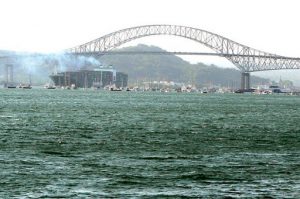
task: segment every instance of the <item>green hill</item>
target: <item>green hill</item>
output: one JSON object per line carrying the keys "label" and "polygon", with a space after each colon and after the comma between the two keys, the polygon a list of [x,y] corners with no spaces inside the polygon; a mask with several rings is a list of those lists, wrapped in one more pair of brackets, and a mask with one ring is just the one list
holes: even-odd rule
{"label": "green hill", "polygon": [[[237,69],[229,68],[223,68],[212,65],[206,65],[202,63],[195,64],[191,64],[177,56],[173,55],[166,55],[137,54],[133,55],[106,55],[100,58],[100,61],[105,65],[113,65],[118,70],[129,74],[129,81],[134,82],[138,80],[140,81],[147,80],[162,80],[180,82],[188,82],[200,85],[206,85],[210,84],[226,86],[234,86],[239,87],[241,75]],[[136,46],[123,48],[119,51],[164,51],[160,48],[155,46],[149,46],[140,44]],[[251,81],[253,85],[270,82],[268,79],[252,76]]]}

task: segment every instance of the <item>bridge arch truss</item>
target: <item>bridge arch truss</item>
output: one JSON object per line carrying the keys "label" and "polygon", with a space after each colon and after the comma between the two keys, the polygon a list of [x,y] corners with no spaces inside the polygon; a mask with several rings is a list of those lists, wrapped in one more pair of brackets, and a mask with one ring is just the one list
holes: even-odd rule
{"label": "bridge arch truss", "polygon": [[269,53],[255,49],[231,40],[220,35],[207,31],[195,28],[185,26],[173,25],[143,25],[145,26],[140,26],[128,28],[111,33],[94,40],[67,50],[68,53],[79,54],[96,54],[110,51],[123,44],[139,38],[155,35],[173,35],[189,39],[202,44],[230,61],[243,72],[249,72],[270,70],[291,69],[300,69],[300,59],[287,57]]}

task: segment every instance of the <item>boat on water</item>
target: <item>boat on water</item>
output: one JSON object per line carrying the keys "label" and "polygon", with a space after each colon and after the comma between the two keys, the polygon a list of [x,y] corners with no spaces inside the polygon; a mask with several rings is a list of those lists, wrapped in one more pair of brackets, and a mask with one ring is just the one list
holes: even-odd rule
{"label": "boat on water", "polygon": [[104,90],[113,91],[122,91],[122,88],[116,87],[116,85],[108,85],[104,87]]}
{"label": "boat on water", "polygon": [[51,84],[47,84],[43,87],[46,89],[56,89],[56,86],[55,86]]}
{"label": "boat on water", "polygon": [[280,87],[275,85],[271,85],[270,87],[269,85],[269,90],[271,93],[275,93],[280,94],[281,93],[285,93]]}
{"label": "boat on water", "polygon": [[251,94],[255,92],[256,90],[252,88],[248,89],[239,89],[234,91],[234,93],[240,93]]}
{"label": "boat on water", "polygon": [[33,87],[29,84],[21,84],[20,83],[19,88],[26,89],[30,89]]}
{"label": "boat on water", "polygon": [[14,85],[9,85],[5,87],[11,89],[12,88],[16,88],[16,86]]}
{"label": "boat on water", "polygon": [[110,88],[110,91],[122,91],[122,89],[118,88]]}
{"label": "boat on water", "polygon": [[56,89],[56,87],[52,85],[50,85],[44,88],[48,89]]}

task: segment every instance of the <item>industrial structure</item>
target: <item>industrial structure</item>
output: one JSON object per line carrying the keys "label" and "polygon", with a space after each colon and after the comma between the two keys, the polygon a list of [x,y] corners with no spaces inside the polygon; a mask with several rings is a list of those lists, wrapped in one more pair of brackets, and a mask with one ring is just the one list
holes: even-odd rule
{"label": "industrial structure", "polygon": [[124,73],[120,72],[118,72],[114,69],[106,68],[97,68],[99,69],[90,70],[82,69],[84,70],[72,71],[68,71],[62,72],[55,74],[50,75],[50,77],[54,83],[56,87],[68,87],[85,88],[89,88],[93,87],[98,88],[102,88],[109,85],[111,86],[115,86],[117,88],[122,88],[127,87],[128,79],[128,75]]}

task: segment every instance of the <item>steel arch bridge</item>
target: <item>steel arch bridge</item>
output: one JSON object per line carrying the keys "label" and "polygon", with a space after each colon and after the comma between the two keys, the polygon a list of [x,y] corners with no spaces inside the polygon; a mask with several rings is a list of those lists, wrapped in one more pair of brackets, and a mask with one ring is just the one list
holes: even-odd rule
{"label": "steel arch bridge", "polygon": [[243,73],[259,71],[289,69],[300,69],[300,58],[297,58],[281,56],[258,50],[239,43],[217,34],[207,31],[195,28],[185,26],[173,25],[144,25],[120,30],[103,36],[99,38],[81,45],[66,50],[68,53],[77,54],[99,54],[111,51],[113,49],[123,44],[139,38],[155,35],[173,35],[189,39],[202,44],[216,52],[215,55],[224,57],[233,63]]}

